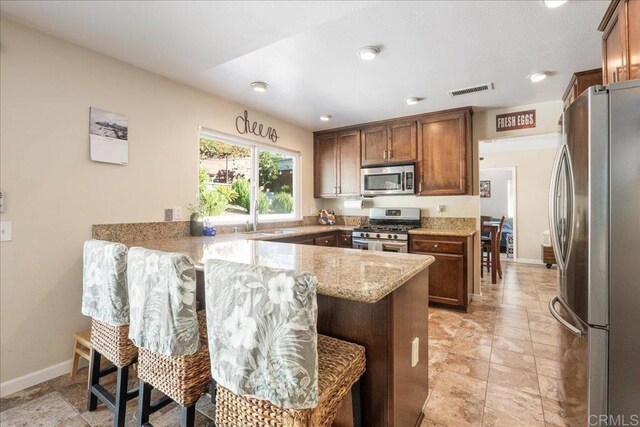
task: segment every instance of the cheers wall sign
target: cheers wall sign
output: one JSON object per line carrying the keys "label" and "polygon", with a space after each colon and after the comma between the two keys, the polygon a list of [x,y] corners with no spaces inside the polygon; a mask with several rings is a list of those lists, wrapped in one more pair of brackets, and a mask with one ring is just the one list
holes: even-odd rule
{"label": "cheers wall sign", "polygon": [[536,128],[536,110],[528,110],[502,114],[496,115],[496,132],[530,128]]}
{"label": "cheers wall sign", "polygon": [[265,127],[264,125],[257,122],[249,119],[247,110],[245,110],[243,115],[236,116],[236,128],[239,134],[253,134],[262,138],[266,138],[270,140],[274,143],[276,143],[279,137],[275,128],[269,127]]}

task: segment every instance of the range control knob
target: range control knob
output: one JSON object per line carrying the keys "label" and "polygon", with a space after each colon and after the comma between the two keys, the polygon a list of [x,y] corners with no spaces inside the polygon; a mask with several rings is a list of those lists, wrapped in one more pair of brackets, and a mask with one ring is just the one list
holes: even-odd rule
{"label": "range control knob", "polygon": [[364,233],[360,233],[360,237],[364,237],[366,235]]}
{"label": "range control knob", "polygon": [[393,238],[392,237],[392,235],[388,234],[387,237],[389,239]]}
{"label": "range control knob", "polygon": [[393,236],[394,239],[398,239],[398,235],[397,234]]}
{"label": "range control knob", "polygon": [[369,238],[367,237],[370,237],[369,233],[367,233],[366,232],[365,237]]}
{"label": "range control knob", "polygon": [[376,234],[376,238],[380,238],[380,234]]}

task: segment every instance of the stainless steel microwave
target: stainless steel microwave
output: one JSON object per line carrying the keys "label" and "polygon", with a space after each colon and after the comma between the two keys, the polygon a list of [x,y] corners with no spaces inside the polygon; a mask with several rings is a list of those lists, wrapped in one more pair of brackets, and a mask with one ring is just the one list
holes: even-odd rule
{"label": "stainless steel microwave", "polygon": [[361,168],[361,191],[363,196],[414,194],[414,180],[415,178],[414,165],[409,165],[366,168]]}

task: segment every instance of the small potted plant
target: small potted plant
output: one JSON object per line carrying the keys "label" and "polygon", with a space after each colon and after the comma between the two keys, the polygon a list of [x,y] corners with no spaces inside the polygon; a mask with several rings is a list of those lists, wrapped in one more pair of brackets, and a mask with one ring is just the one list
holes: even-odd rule
{"label": "small potted plant", "polygon": [[204,207],[200,204],[190,204],[188,207],[191,213],[190,220],[190,234],[193,236],[202,236],[204,229],[204,217],[203,219],[204,211]]}

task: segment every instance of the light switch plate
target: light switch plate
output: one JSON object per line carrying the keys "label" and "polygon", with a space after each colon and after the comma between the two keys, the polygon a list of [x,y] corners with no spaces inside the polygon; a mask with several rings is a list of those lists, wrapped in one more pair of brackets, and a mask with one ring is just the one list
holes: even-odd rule
{"label": "light switch plate", "polygon": [[0,241],[12,241],[12,222],[8,221],[4,221],[0,222]]}
{"label": "light switch plate", "polygon": [[419,360],[419,339],[417,336],[412,342],[412,343],[411,366],[414,367],[418,364]]}

